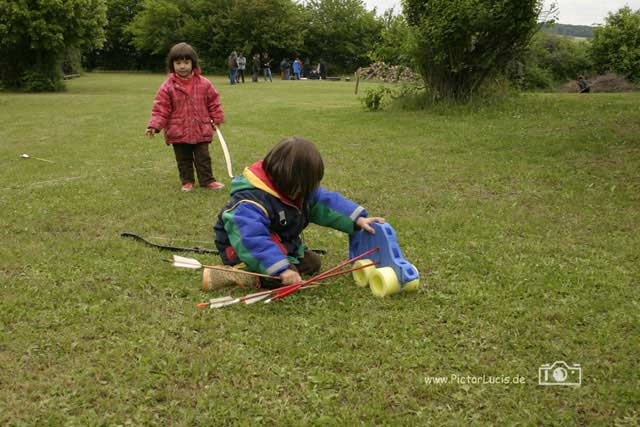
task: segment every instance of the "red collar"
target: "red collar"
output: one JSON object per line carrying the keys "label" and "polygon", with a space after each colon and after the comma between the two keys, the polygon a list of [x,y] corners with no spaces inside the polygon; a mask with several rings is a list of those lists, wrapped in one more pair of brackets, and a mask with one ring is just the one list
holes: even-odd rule
{"label": "red collar", "polygon": [[[292,206],[300,208],[302,207],[304,199],[302,197],[295,201],[293,201],[281,194],[276,188],[271,179],[271,178],[263,168],[263,160],[259,160],[247,168],[251,174],[261,182],[269,190],[265,190],[265,188],[260,188],[279,198],[283,202]],[[252,181],[250,178],[250,182]]]}

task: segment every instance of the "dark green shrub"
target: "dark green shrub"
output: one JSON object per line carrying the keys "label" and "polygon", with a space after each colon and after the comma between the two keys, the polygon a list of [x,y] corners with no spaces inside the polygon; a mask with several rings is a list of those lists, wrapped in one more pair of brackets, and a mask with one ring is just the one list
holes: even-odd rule
{"label": "dark green shrub", "polygon": [[64,90],[63,80],[60,71],[44,70],[27,70],[23,75],[23,80],[22,89],[28,92],[52,92]]}
{"label": "dark green shrub", "polygon": [[361,100],[365,108],[370,111],[376,111],[381,109],[386,98],[391,94],[391,90],[383,86],[379,86],[375,88],[368,89],[364,96]]}

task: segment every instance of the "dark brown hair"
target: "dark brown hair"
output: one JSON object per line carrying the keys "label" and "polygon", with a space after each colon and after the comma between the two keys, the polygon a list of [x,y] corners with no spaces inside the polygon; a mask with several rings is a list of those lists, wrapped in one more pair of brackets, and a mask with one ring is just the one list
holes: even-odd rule
{"label": "dark brown hair", "polygon": [[283,195],[289,198],[302,196],[307,199],[318,187],[324,175],[324,166],[321,155],[314,144],[310,141],[300,137],[293,136],[282,140],[270,150],[263,161],[263,167],[278,191]]}
{"label": "dark brown hair", "polygon": [[180,60],[190,59],[192,63],[192,69],[198,68],[198,56],[196,52],[193,47],[186,43],[182,42],[175,45],[170,49],[167,59],[167,64],[170,72],[175,72],[173,61]]}

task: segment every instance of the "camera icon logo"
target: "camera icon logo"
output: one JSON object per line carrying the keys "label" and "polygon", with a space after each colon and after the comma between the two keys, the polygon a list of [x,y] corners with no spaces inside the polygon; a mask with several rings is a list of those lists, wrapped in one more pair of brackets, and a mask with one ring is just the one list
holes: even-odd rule
{"label": "camera icon logo", "polygon": [[579,364],[574,364],[570,366],[565,361],[556,361],[551,364],[543,364],[539,369],[539,385],[546,385],[580,386],[582,378],[582,369]]}

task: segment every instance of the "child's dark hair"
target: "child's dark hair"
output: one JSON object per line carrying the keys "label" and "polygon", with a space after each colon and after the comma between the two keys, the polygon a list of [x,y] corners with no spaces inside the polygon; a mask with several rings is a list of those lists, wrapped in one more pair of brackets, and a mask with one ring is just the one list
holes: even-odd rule
{"label": "child's dark hair", "polygon": [[186,43],[182,42],[175,45],[170,49],[167,59],[167,64],[170,72],[175,72],[173,61],[180,60],[190,59],[192,64],[192,69],[198,68],[198,56],[196,52],[193,47]]}
{"label": "child's dark hair", "polygon": [[315,145],[310,141],[303,138],[293,136],[282,140],[270,150],[263,161],[263,168],[270,177],[273,183],[281,194],[290,198],[302,196],[307,199],[318,187],[324,175],[324,166],[322,158]]}

